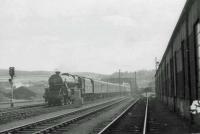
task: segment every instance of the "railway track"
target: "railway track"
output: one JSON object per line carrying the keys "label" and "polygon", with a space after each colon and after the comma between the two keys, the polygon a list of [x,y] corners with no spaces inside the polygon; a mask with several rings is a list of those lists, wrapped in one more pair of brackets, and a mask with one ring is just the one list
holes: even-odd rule
{"label": "railway track", "polygon": [[23,119],[36,115],[39,113],[41,113],[40,111],[45,112],[45,108],[48,108],[44,105],[46,104],[40,104],[38,105],[23,107],[16,108],[3,110],[0,113],[0,124],[3,124],[11,121]]}
{"label": "railway track", "polygon": [[61,110],[62,110],[73,107],[71,105],[59,106],[49,107],[45,104],[39,104],[41,105],[36,105],[27,107],[15,108],[17,109],[12,109],[5,111],[0,112],[0,124],[2,124],[13,121],[18,120],[24,119],[39,115],[51,112],[55,112]]}
{"label": "railway track", "polygon": [[73,123],[86,117],[106,109],[117,104],[121,103],[121,102],[126,100],[128,98],[122,98],[124,99],[116,100],[115,100],[101,104],[91,107],[90,107],[80,110],[75,111],[70,113],[57,116],[53,117],[51,117],[48,119],[41,120],[36,122],[13,128],[6,130],[0,132],[2,134],[12,134],[31,133],[37,134],[46,133],[54,133],[61,130],[68,125]]}
{"label": "railway track", "polygon": [[158,134],[159,132],[157,128],[159,127],[157,123],[150,120],[151,121],[147,120],[150,119],[148,115],[149,115],[149,113],[148,109],[149,105],[148,98],[146,99],[139,99],[134,102],[118,116],[111,122],[98,133],[99,134]]}
{"label": "railway track", "polygon": [[[54,112],[62,110],[69,109],[74,107],[73,104],[60,106],[56,106],[50,107],[46,105],[48,104],[34,104],[32,105],[20,106],[12,108],[10,108],[0,109],[0,125],[14,121],[25,119],[47,113]],[[95,102],[100,102],[103,100],[97,100],[97,101],[90,102],[92,101],[85,102],[86,105],[91,104]]]}
{"label": "railway track", "polygon": [[[59,106],[49,107],[45,104],[36,104],[34,105],[24,106],[13,108],[5,109],[0,111],[0,125],[3,124],[14,121],[18,120],[25,119],[36,116],[43,114],[49,113],[50,112],[54,112],[67,109],[72,108],[73,108],[73,105],[69,105]],[[90,104],[92,102],[86,102],[86,104]]]}
{"label": "railway track", "polygon": [[[45,105],[44,101],[43,103],[37,104],[33,104],[27,105],[29,104],[22,106],[11,107],[13,108],[10,107],[6,108],[2,108],[1,107],[0,112],[13,111],[19,109],[23,109],[21,108],[25,109],[24,108],[36,107],[41,105]],[[3,104],[0,104],[0,108],[1,106]]]}
{"label": "railway track", "polygon": [[9,113],[14,112],[15,112],[15,111],[23,109],[23,110],[26,109],[37,107],[44,106],[47,104],[43,103],[42,104],[38,104],[30,105],[22,106],[11,108],[6,108],[0,109],[0,115],[3,114],[11,112]]}

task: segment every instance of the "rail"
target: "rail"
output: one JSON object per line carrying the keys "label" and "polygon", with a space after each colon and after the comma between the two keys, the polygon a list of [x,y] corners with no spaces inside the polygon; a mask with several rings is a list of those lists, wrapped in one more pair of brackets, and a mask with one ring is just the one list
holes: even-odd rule
{"label": "rail", "polygon": [[103,129],[97,134],[102,134],[107,132],[111,126],[117,122],[124,114],[128,112],[130,108],[134,106],[140,99],[138,99],[135,101],[127,108],[118,116],[111,122]]}
{"label": "rail", "polygon": [[149,104],[148,100],[148,96],[147,99],[145,112],[144,122],[143,129],[143,134],[147,134],[146,133],[147,128],[146,130],[147,126],[148,110],[148,102]]}
{"label": "rail", "polygon": [[76,117],[66,121],[56,124],[44,129],[34,133],[32,134],[38,134],[45,133],[45,134],[58,129],[65,126],[70,124],[78,120],[80,120],[90,115],[103,110],[116,104],[122,101],[123,100],[116,102],[115,102],[111,104],[104,106],[103,108],[99,108],[87,113]]}
{"label": "rail", "polygon": [[[116,126],[114,125],[117,125],[120,121],[133,107],[134,106],[140,101],[138,100],[142,100],[140,99],[138,99],[132,103],[131,104],[130,106],[125,109],[122,113],[113,120],[105,127],[97,134],[107,134],[112,133],[112,129]],[[143,115],[144,115],[142,119],[144,119],[144,122],[142,126],[141,127],[141,132],[142,134],[146,134],[147,132],[147,127],[148,113],[148,109],[149,101],[147,97],[146,102],[146,104],[144,108],[144,110],[145,110]],[[116,130],[114,129],[114,131],[118,131]]]}
{"label": "rail", "polygon": [[[36,102],[44,102],[44,99],[39,99],[37,100],[18,100],[20,101],[15,100],[14,103],[23,103]],[[4,102],[0,102],[0,105],[9,104],[10,104],[10,101],[6,101]]]}
{"label": "rail", "polygon": [[[61,127],[71,123],[75,121],[83,118],[91,114],[104,109],[109,107],[115,104],[122,102],[122,101],[128,99],[126,98],[122,98],[124,99],[117,100],[113,100],[109,102],[107,102],[93,106],[83,109],[79,110],[76,110],[70,113],[65,114],[53,117],[51,117],[47,119],[43,119],[39,121],[28,124],[22,125],[23,126],[18,126],[13,128],[1,131],[0,133],[5,133],[3,134],[10,133],[15,133],[19,131],[23,131],[24,130],[32,127],[33,126],[39,126],[43,124],[44,123],[46,123],[54,120],[58,120],[68,116],[72,114],[72,113],[74,114],[78,112],[79,112],[96,107],[102,106],[104,107],[98,108],[94,110],[91,110],[93,111],[80,116],[78,116],[69,120],[56,124],[52,126],[50,126],[47,128],[42,129],[36,132],[35,133],[35,134],[42,133],[50,132],[52,130],[59,129]],[[106,106],[103,106],[104,105],[106,104]],[[110,103],[112,104],[109,104]]]}

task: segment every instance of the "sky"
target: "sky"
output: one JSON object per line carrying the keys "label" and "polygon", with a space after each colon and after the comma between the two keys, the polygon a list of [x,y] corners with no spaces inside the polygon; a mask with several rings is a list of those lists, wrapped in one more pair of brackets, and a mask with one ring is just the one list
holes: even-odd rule
{"label": "sky", "polygon": [[62,71],[77,72],[92,72],[104,74],[109,74],[120,69],[123,71],[132,71],[144,69],[155,69],[155,57],[161,59],[184,5],[187,0],[0,0],[0,69],[6,69],[13,65],[18,70],[26,70],[30,71],[37,70],[46,70],[51,71],[58,69]]}

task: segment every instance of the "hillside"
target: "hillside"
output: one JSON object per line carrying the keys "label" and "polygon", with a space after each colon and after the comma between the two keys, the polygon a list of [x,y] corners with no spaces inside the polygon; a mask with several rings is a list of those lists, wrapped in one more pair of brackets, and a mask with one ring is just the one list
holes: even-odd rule
{"label": "hillside", "polygon": [[[14,93],[14,99],[23,99],[21,100],[27,99],[25,100],[31,99],[35,97],[36,97],[36,93],[35,93],[26,87],[23,86],[15,89],[13,95]],[[7,97],[10,97],[11,95],[12,94],[8,93],[4,95]]]}
{"label": "hillside", "polygon": [[100,80],[103,78],[108,77],[111,75],[100,74],[88,72],[74,72],[76,73],[72,73],[74,74],[86,77],[95,79]]}
{"label": "hillside", "polygon": [[[149,86],[154,86],[154,83],[155,79],[154,81],[155,70],[140,70],[136,72],[136,77],[137,83],[140,88],[143,88]],[[135,72],[121,72],[120,75],[121,78],[130,78],[135,79]],[[119,72],[116,72],[112,74],[111,75],[106,77],[107,78],[118,78],[119,76]]]}
{"label": "hillside", "polygon": [[[15,71],[16,75],[16,76],[20,76],[35,75],[49,75],[53,73],[50,71],[25,71],[17,70]],[[6,69],[0,69],[0,76],[8,76],[9,74],[8,75],[8,70]]]}
{"label": "hillside", "polygon": [[[24,76],[49,76],[55,72],[51,71],[25,71],[17,70],[15,71],[16,75],[17,76],[21,76],[19,77]],[[82,76],[96,79],[100,79],[106,76],[109,76],[107,75],[94,73],[88,72],[72,72],[72,74],[74,74]],[[0,77],[3,76],[9,76],[8,71],[9,70],[4,69],[0,69]]]}

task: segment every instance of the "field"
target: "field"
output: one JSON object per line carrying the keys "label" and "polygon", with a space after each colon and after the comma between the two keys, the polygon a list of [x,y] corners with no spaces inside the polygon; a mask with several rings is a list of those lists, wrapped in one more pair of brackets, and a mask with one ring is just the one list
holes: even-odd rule
{"label": "field", "polygon": [[[22,76],[22,75],[14,78],[14,93],[17,93],[23,86],[23,90],[29,90],[30,92],[23,92],[19,94],[21,95],[17,95],[15,99],[27,99],[25,96],[27,96],[31,93],[32,97],[31,95],[28,99],[37,99],[42,99],[42,98],[44,91],[45,88],[48,87],[48,75],[28,75]],[[8,101],[11,95],[11,88],[8,81],[9,77],[10,76],[1,76],[0,79],[0,100],[1,102]]]}

